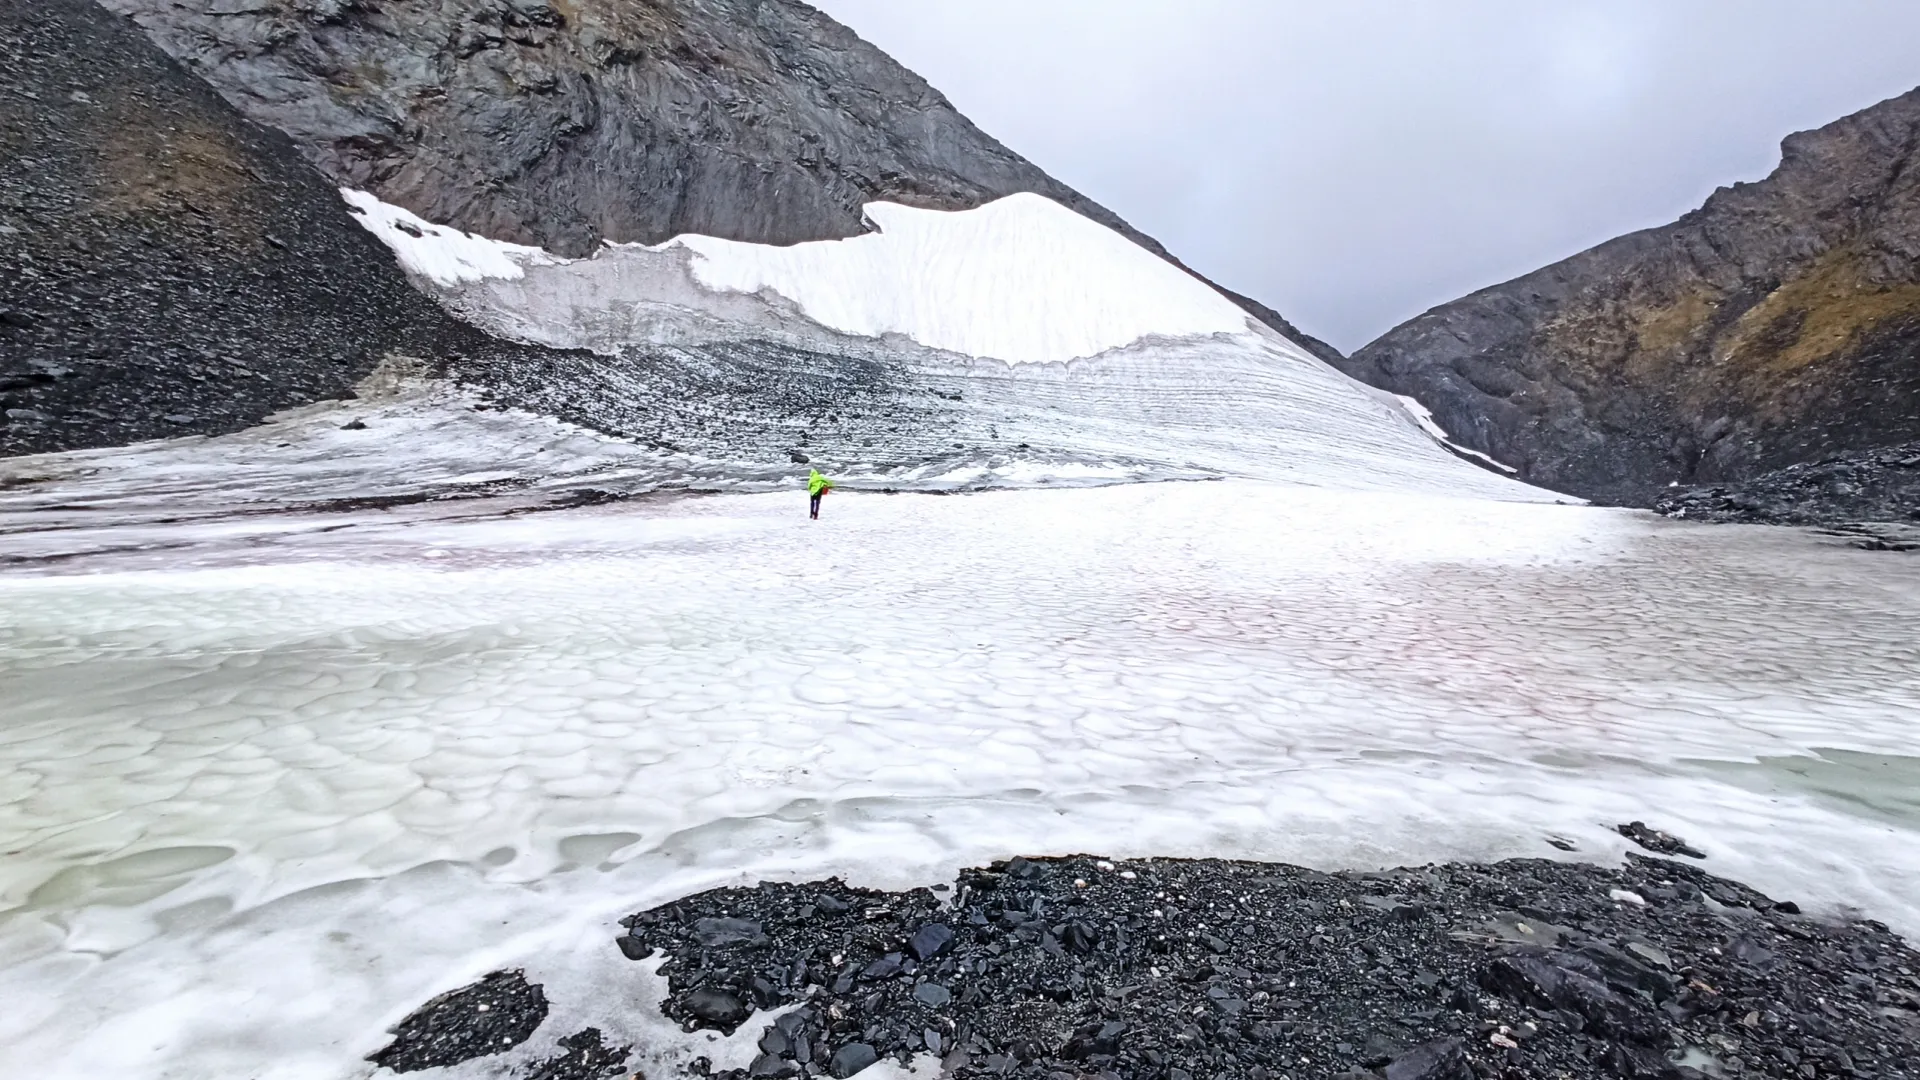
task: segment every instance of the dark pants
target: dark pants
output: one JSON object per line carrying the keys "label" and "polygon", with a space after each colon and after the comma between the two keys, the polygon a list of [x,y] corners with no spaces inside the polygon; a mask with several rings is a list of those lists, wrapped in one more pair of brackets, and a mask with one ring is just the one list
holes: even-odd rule
{"label": "dark pants", "polygon": [[814,519],[818,519],[821,504],[824,492],[810,495],[810,517]]}

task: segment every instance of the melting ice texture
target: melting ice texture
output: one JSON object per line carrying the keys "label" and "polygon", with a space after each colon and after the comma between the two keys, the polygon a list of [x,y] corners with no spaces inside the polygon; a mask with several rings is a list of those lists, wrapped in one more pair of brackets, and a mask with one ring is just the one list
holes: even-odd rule
{"label": "melting ice texture", "polygon": [[[1856,906],[1910,933],[1920,928],[1920,823],[1894,794],[1920,776],[1914,565],[1787,530],[1697,527],[1614,510],[1227,481],[967,495],[836,494],[817,524],[785,493],[648,501],[490,520],[337,513],[259,566],[253,535],[183,522],[125,529],[127,546],[182,544],[201,553],[195,571],[157,569],[140,550],[101,550],[0,576],[0,905],[0,1072],[40,1075],[359,1077],[384,1028],[427,997],[500,966],[524,966],[554,994],[557,1013],[514,1062],[552,1053],[555,1039],[590,1022],[666,1057],[694,1052],[645,1015],[650,982],[608,945],[617,915],[717,883],[839,874],[878,884],[929,883],[961,864],[1022,852],[1245,856],[1341,866],[1557,853],[1553,835],[1604,861],[1626,848],[1608,824],[1645,817],[1706,849],[1712,868],[1828,911]],[[1811,785],[1786,761],[1837,774]]]}
{"label": "melting ice texture", "polygon": [[[1404,411],[1190,289],[1138,326],[1059,293],[1065,326],[1022,336],[1017,292],[981,291],[970,319],[948,320],[938,287],[839,309],[852,284],[927,267],[965,276],[965,249],[1043,227],[1054,212],[1029,201],[941,218],[879,208],[874,236],[777,252],[692,240],[571,262],[450,232],[360,199],[363,215],[451,308],[500,333],[583,350],[531,371],[478,370],[453,387],[392,365],[354,402],[312,407],[235,436],[0,463],[0,978],[0,1073],[40,1076],[361,1078],[383,1028],[432,995],[502,966],[525,966],[557,1008],[525,1049],[453,1073],[476,1077],[553,1052],[556,1038],[589,1024],[641,1045],[651,1072],[702,1051],[645,1009],[658,988],[607,944],[618,915],[716,884],[841,873],[866,884],[926,884],[964,864],[1024,852],[1242,856],[1341,866],[1558,853],[1549,835],[1605,860],[1626,847],[1609,823],[1644,817],[1705,848],[1715,869],[1830,911],[1859,907],[1910,934],[1920,929],[1920,845],[1909,791],[1920,778],[1916,565],[1787,530],[1703,527],[1569,505],[1453,458]],[[1165,266],[1121,266],[1078,225],[1060,224],[1052,265],[1149,283]],[[791,492],[796,444],[851,483],[810,523]],[[553,492],[678,488],[735,491],[522,514]],[[877,492],[913,488],[1027,487],[955,498]],[[1072,489],[1075,479],[1223,479]]]}

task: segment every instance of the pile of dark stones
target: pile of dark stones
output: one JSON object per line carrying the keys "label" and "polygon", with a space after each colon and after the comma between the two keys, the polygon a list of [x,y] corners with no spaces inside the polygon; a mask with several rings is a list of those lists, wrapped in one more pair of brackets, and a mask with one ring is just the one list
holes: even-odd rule
{"label": "pile of dark stones", "polygon": [[1739,484],[1679,489],[1655,501],[1655,511],[1670,517],[1711,522],[1800,525],[1868,523],[1920,523],[1920,441],[1861,453],[1837,455],[1767,473]]}
{"label": "pile of dark stones", "polygon": [[[851,887],[838,880],[714,890],[630,916],[615,944],[631,960],[658,957],[670,992],[657,1007],[688,1031],[756,1029],[759,1055],[746,1070],[720,1071],[704,1058],[679,1064],[688,1074],[737,1080],[852,1076],[876,1062],[939,1059],[941,1070],[960,1078],[1039,1080],[1473,1080],[1477,1078],[1920,1077],[1920,956],[1880,923],[1822,921],[1682,860],[1633,855],[1622,867],[1530,860],[1335,874],[1282,865],[1216,860],[1014,859],[961,873],[954,885],[890,893]],[[630,1051],[591,1029],[571,1035],[527,1076],[550,1080],[627,1075]],[[445,997],[404,1023],[382,1062],[391,1064],[427,1031],[460,1031],[474,1013],[445,1007]]]}

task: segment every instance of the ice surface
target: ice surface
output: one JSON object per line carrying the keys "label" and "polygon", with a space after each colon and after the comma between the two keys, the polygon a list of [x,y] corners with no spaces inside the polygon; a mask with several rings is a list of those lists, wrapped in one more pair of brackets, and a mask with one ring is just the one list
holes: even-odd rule
{"label": "ice surface", "polygon": [[[445,498],[514,494],[527,506],[589,495],[798,489],[808,470],[789,456],[798,447],[848,488],[941,492],[1243,477],[1330,488],[1472,495],[1514,501],[1553,501],[1562,497],[1503,479],[1441,450],[1389,397],[1362,390],[1329,368],[1269,348],[1198,340],[1135,346],[1071,365],[901,366],[865,385],[871,362],[759,343],[664,348],[641,356],[564,356],[512,386],[527,409],[493,407],[470,388],[430,379],[393,361],[362,384],[359,398],[297,409],[239,434],[0,460],[0,531],[11,557],[44,558],[109,546],[145,547],[154,563],[181,559],[188,540],[248,536],[272,546],[333,522],[288,512],[329,512],[375,499],[403,516],[411,505]],[[737,388],[779,382],[798,404],[761,412],[726,407]],[[144,521],[206,521],[194,538],[173,529],[163,542],[138,538],[127,529]],[[588,426],[556,420],[551,412],[571,414]]]}
{"label": "ice surface", "polygon": [[[449,308],[495,334],[573,351],[461,375],[500,402],[631,441],[607,490],[752,489],[794,482],[794,453],[852,483],[914,490],[1233,476],[1333,487],[1414,490],[1528,500],[1554,496],[1493,477],[1446,452],[1389,396],[1359,385],[1245,316],[1209,287],[1110,231],[1037,196],[1014,196],[972,211],[948,213],[877,204],[868,209],[881,231],[852,239],[781,248],[686,236],[657,247],[608,247],[589,260],[538,258],[454,232],[414,236],[433,227],[359,193],[349,193],[368,224]],[[500,262],[499,273],[433,272],[443,246],[471,243]],[[114,458],[131,476],[145,466]]]}
{"label": "ice surface", "polygon": [[[1798,531],[1698,526],[1572,505],[1459,460],[1399,402],[1345,379],[1159,260],[1043,201],[1018,198],[957,215],[872,206],[875,235],[781,250],[692,238],[570,261],[444,229],[349,192],[364,221],[449,308],[500,334],[582,349],[435,383],[396,357],[349,402],[320,403],[240,434],[0,462],[0,1001],[0,1074],[64,1077],[365,1078],[384,1029],[432,995],[508,965],[545,984],[555,1012],[525,1048],[446,1074],[472,1078],[553,1053],[556,1039],[588,1024],[641,1045],[640,1068],[662,1076],[697,1051],[724,1063],[744,1054],[645,1015],[658,979],[608,946],[617,916],[720,883],[833,875],[898,887],[1016,852],[1251,856],[1331,867],[1558,853],[1546,837],[1574,838],[1589,859],[1620,855],[1613,822],[1644,818],[1708,851],[1713,869],[1829,912],[1856,906],[1910,934],[1920,929],[1920,813],[1901,785],[1920,761],[1920,570]],[[817,523],[803,517],[801,450],[843,482]],[[556,512],[557,500],[647,496]]]}
{"label": "ice surface", "polygon": [[691,1051],[625,1007],[648,993],[645,971],[607,946],[617,915],[713,884],[840,873],[879,884],[925,883],[965,863],[1022,852],[1251,856],[1341,866],[1554,852],[1546,836],[1573,837],[1585,858],[1613,859],[1627,844],[1608,825],[1643,818],[1704,848],[1711,868],[1827,911],[1856,906],[1910,934],[1920,928],[1920,843],[1910,800],[1859,801],[1778,763],[1920,760],[1915,564],[1786,530],[1690,526],[1617,510],[1229,481],[958,496],[834,494],[815,524],[796,493],[730,495],[476,519],[485,499],[412,514],[358,510],[270,548],[205,535],[206,521],[129,527],[130,539],[197,550],[199,570],[168,570],[108,544],[0,572],[0,930],[0,1042],[0,1073],[42,1076],[363,1076],[382,1029],[434,993],[506,964],[548,982],[556,1012],[522,1054],[537,1057],[586,1022],[666,1056]]}

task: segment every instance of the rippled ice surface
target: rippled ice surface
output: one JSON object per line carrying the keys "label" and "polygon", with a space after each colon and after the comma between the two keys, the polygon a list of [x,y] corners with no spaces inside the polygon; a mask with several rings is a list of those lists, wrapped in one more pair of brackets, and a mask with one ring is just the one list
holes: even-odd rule
{"label": "rippled ice surface", "polygon": [[1642,817],[1703,847],[1712,869],[1828,909],[1859,908],[1911,935],[1920,928],[1920,818],[1907,781],[1920,775],[1920,562],[1844,548],[1805,531],[1689,526],[1622,511],[1220,482],[953,496],[835,494],[815,524],[792,494],[691,498],[507,518],[358,515],[259,552],[239,530],[171,538],[162,524],[103,548],[172,543],[169,572],[128,550],[14,566],[0,580],[0,1015],[0,1074],[45,1076],[362,1077],[383,1029],[428,996],[506,963],[548,983],[556,1015],[510,1062],[551,1053],[554,1040],[590,1021],[670,1056],[678,1038],[631,1016],[649,977],[606,946],[618,915],[721,882],[842,873],[871,884],[923,883],[971,861],[1040,852],[1246,856],[1342,866],[1555,853],[1550,836],[1604,861],[1626,847],[1607,825]]}

